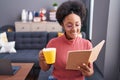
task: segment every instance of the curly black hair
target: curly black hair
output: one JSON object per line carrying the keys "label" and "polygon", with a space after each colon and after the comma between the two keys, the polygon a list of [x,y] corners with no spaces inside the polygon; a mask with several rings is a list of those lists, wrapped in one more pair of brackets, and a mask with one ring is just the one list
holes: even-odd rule
{"label": "curly black hair", "polygon": [[67,16],[72,13],[73,13],[79,16],[81,20],[82,24],[86,16],[86,9],[83,3],[79,1],[80,2],[76,1],[67,1],[63,3],[58,7],[56,14],[56,18],[60,25],[62,25],[63,21],[65,18]]}

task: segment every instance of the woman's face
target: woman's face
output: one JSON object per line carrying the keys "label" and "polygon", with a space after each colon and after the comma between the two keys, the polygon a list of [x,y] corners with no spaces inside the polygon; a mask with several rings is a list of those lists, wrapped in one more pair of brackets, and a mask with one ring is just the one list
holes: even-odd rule
{"label": "woman's face", "polygon": [[79,35],[81,28],[81,20],[79,16],[73,13],[72,13],[67,16],[65,18],[63,22],[63,29],[65,30],[67,39],[70,39],[68,40],[73,39],[74,39]]}

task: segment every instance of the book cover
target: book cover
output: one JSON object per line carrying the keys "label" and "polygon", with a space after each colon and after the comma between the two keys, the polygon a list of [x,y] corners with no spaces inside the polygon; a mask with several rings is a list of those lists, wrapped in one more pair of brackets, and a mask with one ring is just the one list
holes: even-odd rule
{"label": "book cover", "polygon": [[103,40],[93,48],[89,50],[82,50],[68,51],[67,63],[66,64],[66,69],[77,70],[78,70],[78,66],[82,65],[83,63],[88,64],[89,62],[93,62],[96,61],[99,54],[105,42],[105,40]]}

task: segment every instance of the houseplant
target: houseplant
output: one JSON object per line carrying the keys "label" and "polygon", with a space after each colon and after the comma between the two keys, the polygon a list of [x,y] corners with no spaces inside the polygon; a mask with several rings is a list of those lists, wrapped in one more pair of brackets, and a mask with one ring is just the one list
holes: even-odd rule
{"label": "houseplant", "polygon": [[53,5],[54,10],[57,10],[58,6],[57,2],[54,2]]}

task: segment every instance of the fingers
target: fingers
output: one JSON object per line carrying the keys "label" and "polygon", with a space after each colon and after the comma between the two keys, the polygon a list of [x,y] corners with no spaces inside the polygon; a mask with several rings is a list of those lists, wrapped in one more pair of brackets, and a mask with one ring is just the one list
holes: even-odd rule
{"label": "fingers", "polygon": [[89,76],[93,74],[93,68],[91,68],[88,64],[87,66],[84,62],[82,65],[78,66],[78,68],[82,73],[84,76]]}
{"label": "fingers", "polygon": [[85,73],[86,72],[90,72],[90,68],[85,64],[80,65],[82,66],[78,66],[78,68],[80,71]]}
{"label": "fingers", "polygon": [[88,66],[91,68],[93,68],[93,63],[90,63],[89,61]]}
{"label": "fingers", "polygon": [[39,53],[39,60],[41,61],[45,61],[44,54],[43,56],[43,52],[42,49]]}
{"label": "fingers", "polygon": [[84,62],[82,66],[80,66],[82,71],[85,71],[90,72],[90,68],[88,66],[88,64],[87,66]]}

